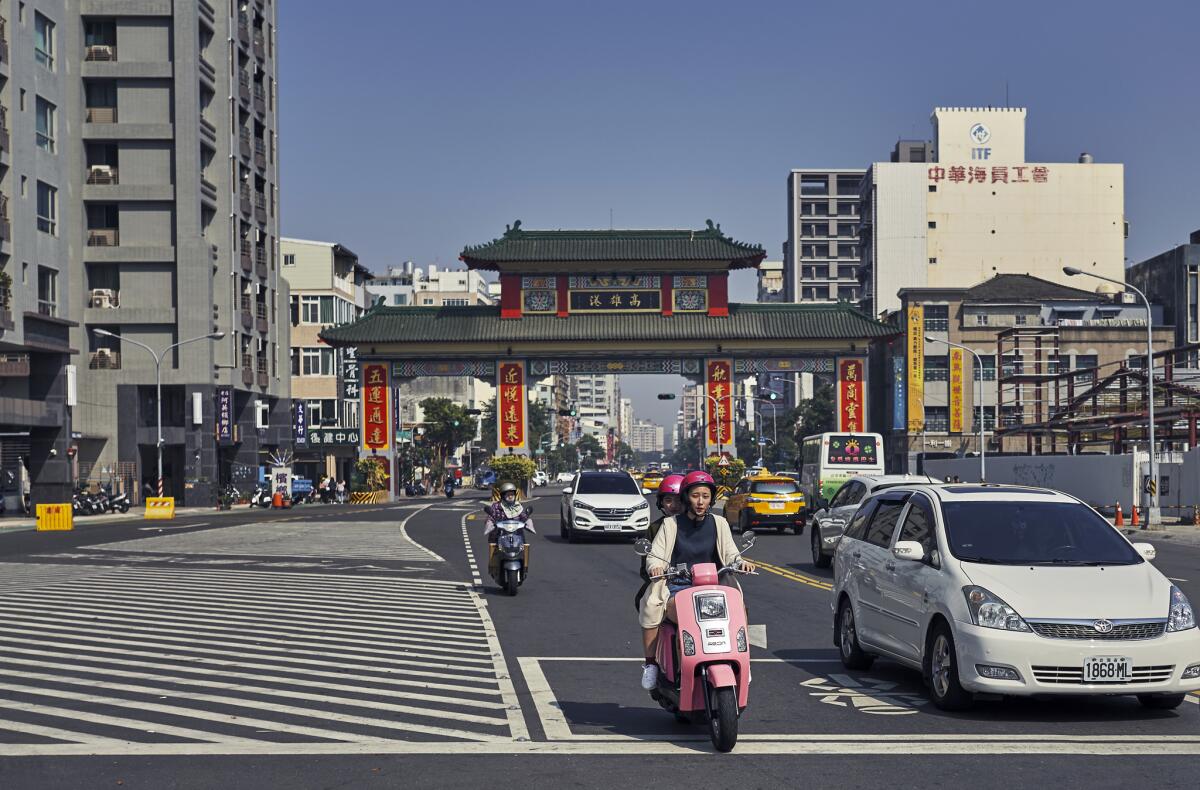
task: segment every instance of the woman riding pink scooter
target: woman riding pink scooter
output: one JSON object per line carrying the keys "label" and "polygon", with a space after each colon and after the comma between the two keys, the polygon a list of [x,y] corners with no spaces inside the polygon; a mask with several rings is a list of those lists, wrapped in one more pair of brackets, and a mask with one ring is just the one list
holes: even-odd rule
{"label": "woman riding pink scooter", "polygon": [[[682,512],[664,517],[645,561],[645,571],[649,578],[662,577],[667,570],[666,558],[671,566],[686,564],[689,569],[696,564],[711,563],[723,567],[737,564],[742,571],[751,572],[756,568],[752,562],[739,559],[740,552],[732,537],[732,532],[726,519],[711,512],[717,489],[714,479],[706,472],[693,470],[679,484]],[[644,657],[641,686],[648,691],[655,688],[658,678],[658,667],[655,660],[659,630],[664,616],[677,623],[674,600],[675,593],[691,584],[680,581],[656,578],[642,598],[639,619],[643,631]],[[724,581],[728,586],[737,586],[736,582]]]}

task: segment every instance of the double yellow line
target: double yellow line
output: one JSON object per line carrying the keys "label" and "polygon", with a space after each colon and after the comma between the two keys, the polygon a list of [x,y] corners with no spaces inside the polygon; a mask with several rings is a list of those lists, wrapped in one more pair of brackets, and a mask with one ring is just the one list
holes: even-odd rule
{"label": "double yellow line", "polygon": [[832,584],[822,579],[805,575],[789,569],[777,566],[757,560],[753,560],[758,567],[769,572],[799,583],[827,592],[832,590]]}

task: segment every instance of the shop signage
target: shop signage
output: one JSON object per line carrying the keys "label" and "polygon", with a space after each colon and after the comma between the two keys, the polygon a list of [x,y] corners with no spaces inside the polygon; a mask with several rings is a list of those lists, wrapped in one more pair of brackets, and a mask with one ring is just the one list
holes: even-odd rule
{"label": "shop signage", "polygon": [[233,418],[232,414],[233,402],[232,388],[225,386],[216,387],[216,415],[215,422],[216,438],[219,443],[231,443],[233,439]]}
{"label": "shop signage", "polygon": [[335,445],[350,446],[358,445],[360,440],[358,429],[352,429],[337,427],[308,428],[306,439],[309,446],[331,446]]}
{"label": "shop signage", "polygon": [[865,365],[863,359],[840,359],[838,363],[838,432],[855,433],[865,431],[866,406]]}
{"label": "shop signage", "polygon": [[954,433],[963,433],[963,350],[951,347],[949,355],[949,432]]}
{"label": "shop signage", "polygon": [[906,427],[906,399],[905,360],[903,356],[897,354],[892,357],[893,414],[892,423],[892,429],[896,431],[904,431]]}
{"label": "shop signage", "polygon": [[348,347],[342,350],[342,389],[343,399],[354,400],[358,399],[360,391],[359,367],[355,347]]}
{"label": "shop signage", "polygon": [[908,431],[914,433],[922,432],[924,426],[924,404],[923,399],[924,365],[924,326],[923,307],[918,304],[907,309],[907,348],[908,376],[907,399]]}
{"label": "shop signage", "polygon": [[307,408],[303,400],[293,400],[292,404],[293,416],[294,438],[295,443],[299,444],[303,444],[307,442]]}

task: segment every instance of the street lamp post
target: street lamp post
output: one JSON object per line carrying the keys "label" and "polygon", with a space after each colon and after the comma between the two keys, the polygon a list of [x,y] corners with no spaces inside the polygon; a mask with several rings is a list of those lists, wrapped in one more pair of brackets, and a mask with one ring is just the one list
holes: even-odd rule
{"label": "street lamp post", "polygon": [[156,369],[156,377],[157,473],[156,490],[159,497],[163,496],[163,446],[164,442],[162,429],[161,376],[161,362],[167,353],[184,345],[205,340],[220,340],[225,336],[225,332],[217,332],[188,339],[168,346],[160,352],[141,342],[121,336],[100,328],[94,328],[92,333],[98,336],[114,338],[122,342],[127,342],[142,348],[149,352],[154,360]]}
{"label": "street lamp post", "polygon": [[983,368],[980,355],[973,350],[963,345],[947,340],[926,335],[924,341],[932,343],[941,343],[951,347],[963,350],[971,354],[975,361],[975,370],[979,371],[979,383],[975,388],[976,412],[978,416],[979,438],[980,477],[980,483],[986,482],[985,439],[985,424],[982,398],[983,378]]}
{"label": "street lamp post", "polygon": [[1145,507],[1146,513],[1145,525],[1157,527],[1161,525],[1161,514],[1157,483],[1157,472],[1155,426],[1154,373],[1153,350],[1153,317],[1151,305],[1146,294],[1134,286],[1122,281],[1079,269],[1071,266],[1065,266],[1062,271],[1069,276],[1083,275],[1113,283],[1136,293],[1143,300],[1147,313],[1146,325],[1147,333],[1146,376],[1148,411],[1148,443],[1150,491],[1146,492],[1149,507]]}

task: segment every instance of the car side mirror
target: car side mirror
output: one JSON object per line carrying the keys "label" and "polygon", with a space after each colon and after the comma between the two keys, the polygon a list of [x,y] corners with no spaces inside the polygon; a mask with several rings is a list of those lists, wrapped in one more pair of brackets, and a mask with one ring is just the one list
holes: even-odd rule
{"label": "car side mirror", "polygon": [[1135,550],[1147,561],[1155,561],[1157,554],[1157,550],[1152,544],[1143,542],[1132,543]]}
{"label": "car side mirror", "polygon": [[563,494],[568,495],[572,492],[570,487],[565,487],[561,490]]}
{"label": "car side mirror", "polygon": [[925,553],[924,549],[921,543],[916,541],[898,541],[895,545],[892,550],[893,555],[898,559],[910,561],[920,561],[924,559]]}

